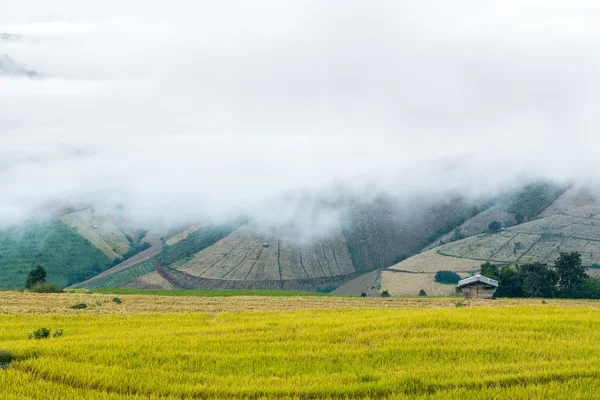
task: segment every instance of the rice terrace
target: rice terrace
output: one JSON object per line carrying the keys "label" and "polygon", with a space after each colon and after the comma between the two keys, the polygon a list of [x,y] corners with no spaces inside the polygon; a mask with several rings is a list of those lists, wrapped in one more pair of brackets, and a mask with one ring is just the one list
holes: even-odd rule
{"label": "rice terrace", "polygon": [[[139,399],[248,398],[349,399],[354,398],[391,399],[458,399],[596,398],[600,387],[600,305],[597,301],[500,299],[492,301],[445,298],[353,298],[333,296],[304,296],[300,293],[267,297],[249,292],[244,296],[166,296],[130,294],[42,294],[2,292],[0,296],[0,340],[4,358],[10,358],[10,367],[0,371],[0,398],[7,399]],[[41,328],[61,332],[61,336],[39,340],[28,339],[29,334]],[[74,309],[74,304],[86,304],[86,308]]]}

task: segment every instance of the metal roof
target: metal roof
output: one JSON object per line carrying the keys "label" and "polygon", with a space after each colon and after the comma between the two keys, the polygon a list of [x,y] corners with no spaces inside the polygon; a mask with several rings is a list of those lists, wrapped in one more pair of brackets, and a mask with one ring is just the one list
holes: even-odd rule
{"label": "metal roof", "polygon": [[491,279],[481,275],[476,275],[459,281],[457,286],[458,288],[471,284],[479,282],[493,286],[498,287],[498,281]]}

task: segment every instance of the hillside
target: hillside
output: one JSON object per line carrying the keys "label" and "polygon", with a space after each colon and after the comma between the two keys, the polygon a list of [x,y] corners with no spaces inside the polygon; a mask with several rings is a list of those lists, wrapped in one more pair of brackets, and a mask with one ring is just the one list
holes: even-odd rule
{"label": "hillside", "polygon": [[337,293],[353,294],[367,287],[376,287],[378,291],[387,290],[393,295],[416,295],[420,289],[424,289],[430,294],[451,294],[454,290],[453,285],[442,285],[435,282],[433,278],[438,270],[451,270],[465,276],[478,270],[481,263],[488,261],[499,264],[516,262],[520,263],[532,260],[551,264],[558,256],[560,251],[576,251],[581,253],[583,264],[589,267],[589,274],[596,275],[596,265],[600,264],[600,203],[589,189],[571,188],[539,214],[537,219],[510,227],[501,232],[481,234],[435,247],[394,265],[382,271],[377,276],[367,280],[363,278],[358,288],[354,283],[338,288]]}
{"label": "hillside", "polygon": [[0,232],[0,288],[19,287],[24,285],[28,272],[37,265],[42,265],[48,273],[48,279],[61,286],[71,285],[84,281],[100,274],[123,261],[130,264],[138,261],[148,254],[156,254],[161,248],[160,241],[157,236],[162,233],[137,229],[117,214],[100,213],[90,209],[66,212],[59,216],[30,222],[18,227],[14,227]]}
{"label": "hillside", "polygon": [[373,204],[353,203],[343,224],[333,228],[324,239],[301,242],[299,234],[293,226],[263,227],[254,222],[241,221],[223,226],[206,223],[196,224],[166,240],[160,252],[135,264],[121,264],[97,277],[78,285],[91,288],[114,287],[153,289],[186,288],[277,289],[314,290],[328,291],[363,273],[392,264],[418,251],[440,234],[447,232],[473,215],[473,205],[459,199],[440,203],[415,206],[410,213],[397,207],[394,199],[381,198]]}
{"label": "hillside", "polygon": [[[31,260],[5,267],[8,279],[0,281],[2,287],[23,285],[25,274],[39,263],[47,268],[51,278],[61,284],[92,288],[113,287],[147,289],[197,288],[262,289],[282,289],[331,291],[351,280],[371,271],[377,271],[408,259],[392,276],[390,270],[368,275],[374,279],[361,278],[360,282],[366,282],[358,293],[353,288],[349,294],[376,293],[384,281],[401,282],[402,292],[417,287],[433,294],[443,294],[448,286],[435,284],[429,275],[440,269],[409,267],[421,258],[408,258],[424,250],[435,247],[427,262],[437,257],[436,264],[443,265],[456,258],[464,275],[477,268],[475,261],[499,258],[508,251],[498,247],[515,245],[513,257],[519,256],[527,250],[527,256],[539,251],[538,247],[526,248],[539,238],[539,246],[549,240],[561,214],[550,215],[542,224],[547,231],[536,232],[534,227],[541,222],[531,215],[552,207],[568,208],[570,193],[553,202],[563,190],[551,184],[537,183],[508,193],[492,201],[488,200],[474,203],[458,197],[442,200],[415,198],[409,200],[380,196],[368,203],[340,198],[338,202],[346,211],[339,224],[332,227],[325,237],[308,241],[299,239],[302,235],[292,223],[275,226],[264,226],[255,221],[240,220],[219,224],[206,220],[169,232],[143,230],[130,223],[119,210],[99,211],[92,209],[71,210],[54,221],[64,236],[69,231],[70,237],[62,239],[60,247],[72,251],[82,245],[95,251],[95,257],[82,251],[75,260],[67,255],[48,260],[52,251],[43,251],[38,263]],[[526,222],[496,235],[482,234],[491,220],[502,220],[505,226],[516,223],[519,213]],[[467,234],[481,234],[467,240],[455,240]],[[563,242],[562,247],[576,247],[573,240]],[[590,205],[584,196],[575,196],[577,201]],[[490,248],[495,252],[488,254],[483,250]],[[8,270],[22,271],[16,275]],[[26,258],[33,254],[22,254]]]}
{"label": "hillside", "polygon": [[65,285],[85,277],[90,277],[97,274],[110,267],[112,260],[101,251],[66,225],[60,219],[56,218],[43,222],[28,224],[23,227],[0,234],[0,287],[19,287],[24,285],[28,272],[37,265],[43,265],[48,273],[48,279],[60,285]]}

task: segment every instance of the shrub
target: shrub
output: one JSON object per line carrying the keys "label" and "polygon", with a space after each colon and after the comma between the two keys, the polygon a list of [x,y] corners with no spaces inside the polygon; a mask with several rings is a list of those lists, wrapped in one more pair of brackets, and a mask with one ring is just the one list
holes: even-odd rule
{"label": "shrub", "polygon": [[383,297],[389,297],[391,296],[388,290],[385,290],[381,292],[380,296]]}
{"label": "shrub", "polygon": [[47,275],[46,270],[40,265],[30,271],[27,277],[25,287],[29,289],[37,285],[45,283]]}
{"label": "shrub", "polygon": [[362,292],[360,296],[363,297],[367,297],[367,294],[364,292]]}
{"label": "shrub", "polygon": [[421,289],[418,294],[420,296],[427,296],[427,294],[425,290]]}
{"label": "shrub", "polygon": [[502,223],[498,221],[492,221],[488,226],[489,231],[493,233],[495,233],[500,231],[502,227]]}
{"label": "shrub", "polygon": [[58,329],[53,332],[49,329],[44,327],[45,328],[40,328],[30,333],[29,333],[28,337],[30,340],[33,339],[38,340],[43,339],[47,339],[51,337],[55,337],[54,338],[63,336],[64,333],[62,329]]}
{"label": "shrub", "polygon": [[35,339],[37,340],[50,338],[51,330],[47,328],[39,328],[29,334],[29,339]]}
{"label": "shrub", "polygon": [[444,284],[455,284],[459,282],[461,278],[460,277],[456,272],[445,270],[441,270],[436,273],[434,278],[436,282]]}
{"label": "shrub", "polygon": [[30,287],[30,291],[32,292],[39,293],[63,293],[64,289],[63,288],[56,285],[52,282],[47,282],[45,283],[40,283],[33,285],[35,286]]}
{"label": "shrub", "polygon": [[120,298],[116,297],[111,300],[116,304],[122,304],[122,300]]}
{"label": "shrub", "polygon": [[0,364],[8,364],[14,360],[16,358],[10,351],[6,350],[0,350]]}
{"label": "shrub", "polygon": [[83,309],[87,308],[87,305],[84,303],[78,303],[80,304],[76,304],[70,307],[73,309]]}

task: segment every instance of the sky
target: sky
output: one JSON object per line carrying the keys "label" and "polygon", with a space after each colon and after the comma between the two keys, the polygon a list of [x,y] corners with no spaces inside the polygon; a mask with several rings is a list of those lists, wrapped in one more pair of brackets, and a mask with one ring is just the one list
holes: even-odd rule
{"label": "sky", "polygon": [[136,220],[178,224],[213,216],[241,213],[269,221],[286,220],[307,213],[307,197],[316,202],[341,190],[368,201],[383,192],[397,197],[426,196],[441,198],[457,192],[474,197],[501,191],[520,182],[536,179],[595,182],[600,161],[597,155],[600,95],[600,5],[591,1],[372,1],[341,0],[169,1],[106,0],[101,2],[21,0],[0,12],[0,32],[18,35],[17,40],[0,40],[0,51],[42,78],[0,76],[0,227],[34,218],[49,207],[84,204],[104,207],[122,203]]}

